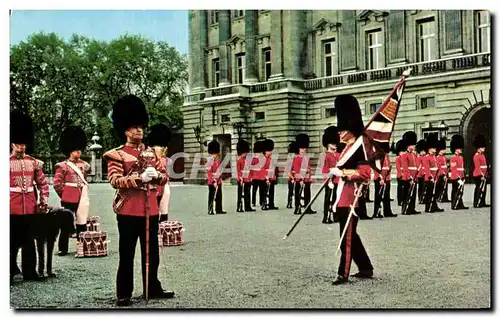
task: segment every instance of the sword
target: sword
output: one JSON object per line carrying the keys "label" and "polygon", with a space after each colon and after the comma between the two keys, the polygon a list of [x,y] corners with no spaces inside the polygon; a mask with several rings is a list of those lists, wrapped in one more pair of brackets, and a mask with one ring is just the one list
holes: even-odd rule
{"label": "sword", "polygon": [[337,255],[340,250],[341,246],[341,244],[346,233],[348,227],[350,223],[349,223],[353,215],[357,216],[355,212],[355,207],[359,199],[363,194],[363,185],[365,184],[361,184],[354,192],[355,198],[353,202],[350,207],[350,212],[346,223],[337,249],[336,254]]}

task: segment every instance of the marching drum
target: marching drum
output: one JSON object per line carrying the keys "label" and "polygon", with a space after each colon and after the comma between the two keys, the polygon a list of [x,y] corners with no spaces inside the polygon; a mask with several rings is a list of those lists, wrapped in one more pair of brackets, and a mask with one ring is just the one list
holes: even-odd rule
{"label": "marching drum", "polygon": [[79,234],[77,245],[77,253],[76,257],[87,257],[108,256],[108,245],[109,241],[107,238],[107,232],[101,231],[87,231]]}
{"label": "marching drum", "polygon": [[178,246],[184,244],[182,233],[184,230],[181,222],[177,221],[167,221],[159,223],[159,246]]}
{"label": "marching drum", "polygon": [[98,226],[99,228],[100,222],[100,217],[98,216],[91,216],[87,218],[86,229],[86,231],[95,232],[99,231]]}

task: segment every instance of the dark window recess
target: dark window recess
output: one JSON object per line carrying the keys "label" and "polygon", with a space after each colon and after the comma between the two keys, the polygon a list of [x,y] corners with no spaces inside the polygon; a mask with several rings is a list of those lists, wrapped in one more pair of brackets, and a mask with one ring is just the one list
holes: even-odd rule
{"label": "dark window recess", "polygon": [[266,81],[268,80],[271,75],[271,50],[269,49],[265,49],[263,52],[264,56],[265,66],[265,77]]}
{"label": "dark window recess", "polygon": [[336,109],[333,107],[329,108],[325,108],[325,118],[335,117],[336,115]]}
{"label": "dark window recess", "polygon": [[214,59],[213,62],[213,87],[218,87],[220,80],[220,74],[219,63],[219,59]]}
{"label": "dark window recess", "polygon": [[425,97],[420,99],[420,107],[421,109],[425,109],[429,107],[435,107],[435,97]]}
{"label": "dark window recess", "polygon": [[222,114],[221,117],[221,121],[222,123],[229,122],[230,122],[230,115],[228,114]]}
{"label": "dark window recess", "polygon": [[255,120],[265,120],[265,112],[256,112],[255,115]]}
{"label": "dark window recess", "polygon": [[381,104],[382,103],[371,103],[370,106],[370,110],[369,108],[370,114],[376,113],[375,112],[380,108]]}

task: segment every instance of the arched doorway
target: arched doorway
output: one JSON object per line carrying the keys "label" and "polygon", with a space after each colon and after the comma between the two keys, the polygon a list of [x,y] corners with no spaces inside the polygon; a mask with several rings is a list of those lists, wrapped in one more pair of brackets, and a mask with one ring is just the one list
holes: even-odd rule
{"label": "arched doorway", "polygon": [[491,150],[492,143],[492,120],[493,116],[491,108],[488,104],[474,107],[472,111],[466,117],[463,127],[463,135],[465,140],[464,159],[467,173],[471,178],[473,170],[473,156],[476,150],[473,144],[474,139],[476,135],[481,134],[485,136],[487,140],[487,144],[485,154],[489,166],[493,162],[491,161],[492,149]]}

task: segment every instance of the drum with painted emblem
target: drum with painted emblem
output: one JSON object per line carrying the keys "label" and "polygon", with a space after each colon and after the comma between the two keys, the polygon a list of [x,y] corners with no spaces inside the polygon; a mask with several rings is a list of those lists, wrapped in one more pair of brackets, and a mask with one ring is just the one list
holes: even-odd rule
{"label": "drum with painted emblem", "polygon": [[181,222],[172,220],[173,221],[167,221],[159,223],[159,243],[160,247],[163,246],[176,246],[183,245],[184,243],[182,234],[185,230]]}
{"label": "drum with painted emblem", "polygon": [[109,242],[107,232],[103,231],[87,231],[79,234],[79,237],[77,243],[77,252],[76,257],[91,257],[108,256],[108,244]]}

